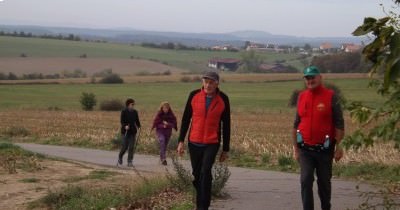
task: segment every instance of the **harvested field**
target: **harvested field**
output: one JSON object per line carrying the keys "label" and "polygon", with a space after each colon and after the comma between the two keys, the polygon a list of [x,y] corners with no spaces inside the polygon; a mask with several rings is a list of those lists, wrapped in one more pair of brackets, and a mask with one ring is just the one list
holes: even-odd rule
{"label": "harvested field", "polygon": [[36,58],[32,57],[24,58],[16,58],[0,57],[0,72],[6,73],[11,72],[17,75],[21,75],[31,73],[53,74],[60,73],[65,70],[72,71],[79,69],[85,72],[90,76],[105,69],[112,69],[114,73],[117,73],[123,75],[134,75],[140,72],[157,73],[161,73],[168,70],[172,73],[179,73],[185,71],[179,68],[152,61],[141,59],[137,59],[105,58]]}

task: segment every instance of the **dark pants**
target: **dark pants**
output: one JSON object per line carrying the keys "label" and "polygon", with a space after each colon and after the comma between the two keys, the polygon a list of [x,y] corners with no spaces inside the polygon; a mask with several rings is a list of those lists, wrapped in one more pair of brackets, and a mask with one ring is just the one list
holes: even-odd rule
{"label": "dark pants", "polygon": [[127,159],[128,163],[132,163],[133,159],[133,154],[135,142],[135,137],[136,133],[132,134],[134,135],[130,134],[126,134],[128,135],[122,137],[122,146],[119,155],[119,159],[123,160],[122,159],[124,154],[125,154],[126,150],[128,150],[128,157]]}
{"label": "dark pants", "polygon": [[219,144],[215,144],[203,146],[197,146],[189,143],[189,150],[192,168],[192,173],[194,177],[193,184],[196,190],[196,202],[197,210],[207,210],[210,205],[211,199],[212,174],[211,171],[219,148]]}
{"label": "dark pants", "polygon": [[160,147],[160,159],[161,161],[166,160],[166,153],[168,145],[170,139],[170,135],[166,134],[162,132],[158,132],[157,130],[157,135]]}
{"label": "dark pants", "polygon": [[301,192],[303,207],[304,210],[314,210],[313,189],[314,175],[314,171],[316,171],[317,178],[318,192],[321,203],[321,210],[331,210],[331,184],[333,155],[333,151],[318,152],[301,149],[300,152],[301,181]]}

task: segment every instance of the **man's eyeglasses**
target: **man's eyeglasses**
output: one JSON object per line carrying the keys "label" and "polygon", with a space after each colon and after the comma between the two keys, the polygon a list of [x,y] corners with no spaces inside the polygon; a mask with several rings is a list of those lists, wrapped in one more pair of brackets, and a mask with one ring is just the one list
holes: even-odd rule
{"label": "man's eyeglasses", "polygon": [[314,76],[305,76],[304,78],[307,80],[312,80],[316,77]]}

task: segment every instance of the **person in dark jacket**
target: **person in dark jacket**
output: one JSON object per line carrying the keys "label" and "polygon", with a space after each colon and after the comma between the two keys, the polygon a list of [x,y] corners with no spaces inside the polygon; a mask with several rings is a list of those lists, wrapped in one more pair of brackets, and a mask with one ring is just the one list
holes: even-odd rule
{"label": "person in dark jacket", "polygon": [[322,210],[331,210],[331,187],[332,167],[333,159],[338,161],[343,157],[343,152],[340,143],[344,135],[344,123],[342,110],[337,97],[333,90],[327,89],[322,83],[322,77],[318,69],[314,66],[310,66],[304,70],[304,78],[307,89],[301,92],[298,96],[296,117],[294,122],[293,137],[294,158],[299,161],[301,170],[300,176],[301,186],[301,197],[304,210],[314,210],[313,191],[314,174],[316,170],[318,190]]}
{"label": "person in dark jacket", "polygon": [[121,130],[122,138],[123,140],[121,149],[118,158],[118,164],[121,165],[123,164],[123,157],[127,149],[128,151],[128,156],[127,160],[128,164],[127,163],[128,167],[133,167],[133,155],[137,130],[141,127],[139,118],[138,113],[134,108],[135,102],[133,99],[130,98],[126,100],[126,108],[121,111],[120,121],[121,125]]}
{"label": "person in dark jacket", "polygon": [[165,101],[161,103],[160,107],[153,121],[152,129],[150,130],[156,129],[156,135],[159,142],[160,150],[160,160],[163,165],[167,165],[166,156],[166,152],[169,141],[172,133],[172,129],[175,129],[177,132],[177,121],[169,103]]}
{"label": "person in dark jacket", "polygon": [[177,151],[180,156],[184,153],[184,141],[186,134],[190,127],[188,138],[188,145],[192,169],[192,173],[194,177],[193,184],[196,191],[196,210],[207,210],[210,205],[211,197],[212,175],[211,171],[221,143],[221,134],[223,145],[222,152],[219,159],[221,163],[228,158],[228,153],[230,145],[230,105],[228,96],[218,89],[219,81],[219,76],[216,72],[208,71],[202,77],[202,88],[192,91],[189,96],[184,110],[178,143]]}

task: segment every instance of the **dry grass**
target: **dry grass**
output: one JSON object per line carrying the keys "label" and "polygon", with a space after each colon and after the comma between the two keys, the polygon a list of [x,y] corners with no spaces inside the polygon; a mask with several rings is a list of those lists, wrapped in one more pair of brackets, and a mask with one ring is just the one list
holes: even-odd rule
{"label": "dry grass", "polygon": [[[8,129],[15,127],[22,127],[29,131],[29,137],[20,137],[20,140],[69,145],[79,145],[103,148],[112,148],[112,139],[119,133],[119,112],[104,112],[96,111],[92,112],[74,111],[54,111],[16,110],[14,111],[0,112],[0,135],[6,135]],[[232,113],[232,134],[231,147],[233,151],[244,152],[255,155],[257,158],[266,153],[271,154],[271,161],[276,162],[279,156],[292,156],[291,134],[293,119],[293,114],[285,112],[281,113],[272,111],[268,112],[263,112],[244,112]],[[389,164],[397,164],[400,159],[400,153],[390,144],[378,144],[370,148],[364,148],[358,151],[350,150],[347,151],[342,163],[359,162],[375,162]],[[154,137],[154,133],[149,133],[154,112],[139,111],[142,125],[141,142],[141,146],[145,151],[149,151],[156,145]],[[351,133],[355,128],[346,115],[346,132]],[[182,113],[176,113],[179,120]],[[177,134],[175,132],[173,138],[174,140]]]}

